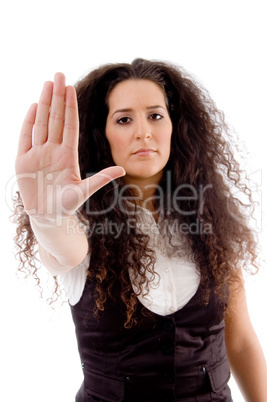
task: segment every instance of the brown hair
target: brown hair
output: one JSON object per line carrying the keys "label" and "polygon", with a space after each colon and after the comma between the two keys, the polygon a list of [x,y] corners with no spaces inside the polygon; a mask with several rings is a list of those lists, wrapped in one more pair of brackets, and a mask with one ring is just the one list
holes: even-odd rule
{"label": "brown hair", "polygon": [[[81,174],[83,178],[106,167],[114,164],[105,134],[105,127],[108,110],[108,95],[119,82],[130,79],[148,79],[160,85],[165,91],[169,113],[173,127],[170,157],[160,184],[164,200],[161,212],[167,225],[167,237],[172,245],[174,222],[180,222],[176,229],[177,235],[181,227],[191,228],[198,225],[198,230],[183,233],[184,243],[190,246],[191,254],[201,275],[202,295],[207,302],[210,288],[214,286],[217,293],[223,300],[225,296],[225,285],[237,278],[236,272],[239,267],[257,270],[256,257],[257,256],[255,235],[248,225],[245,212],[252,206],[251,192],[246,183],[245,176],[234,157],[228,128],[222,112],[217,109],[207,92],[179,67],[164,62],[136,59],[130,64],[121,63],[102,66],[90,73],[76,84],[80,123],[79,156]],[[137,212],[131,216],[131,228],[127,225],[129,218],[126,208],[121,209],[116,196],[123,187],[123,179],[119,179],[98,191],[82,207],[79,213],[80,218],[91,226],[97,223],[107,230],[92,233],[89,238],[92,254],[88,273],[89,279],[95,282],[96,313],[104,309],[108,299],[112,297],[112,290],[115,282],[119,281],[121,288],[120,298],[126,307],[125,327],[134,324],[137,299],[129,277],[129,268],[134,272],[137,294],[141,294],[143,285],[147,293],[150,281],[155,277],[154,269],[155,259],[153,250],[149,246],[149,236],[138,231],[136,227],[138,216]],[[33,247],[35,240],[27,219],[21,208],[21,203],[18,199],[16,209],[18,226],[16,240],[23,269],[28,261],[33,269]],[[233,195],[233,190],[237,190],[248,197],[249,202],[247,206]],[[108,229],[109,221],[121,229],[120,235],[117,239]],[[201,199],[192,195],[192,189],[206,189]],[[179,187],[179,197],[174,200],[173,193]],[[149,271],[152,275],[152,279],[146,278]],[[177,253],[177,245],[172,252]],[[131,197],[130,189],[126,194]]]}

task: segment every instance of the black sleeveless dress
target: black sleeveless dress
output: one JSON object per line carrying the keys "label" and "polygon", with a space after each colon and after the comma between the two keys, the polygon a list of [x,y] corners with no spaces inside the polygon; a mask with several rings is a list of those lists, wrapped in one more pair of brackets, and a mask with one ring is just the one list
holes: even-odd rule
{"label": "black sleeveless dress", "polygon": [[227,384],[230,377],[230,368],[227,360],[224,335],[224,314],[226,305],[219,300],[211,290],[209,303],[205,306],[200,301],[200,287],[188,303],[180,310],[167,316],[161,316],[148,311],[139,302],[137,312],[138,324],[129,329],[124,328],[125,310],[119,298],[119,284],[114,291],[117,295],[116,300],[107,302],[105,306],[105,310],[98,320],[93,314],[94,304],[94,284],[87,280],[81,299],[75,306],[71,306],[72,315],[76,329],[77,341],[84,374],[84,381],[76,397],[76,402],[100,401],[105,402],[152,402],[177,401],[186,402],[231,401],[231,393]]}

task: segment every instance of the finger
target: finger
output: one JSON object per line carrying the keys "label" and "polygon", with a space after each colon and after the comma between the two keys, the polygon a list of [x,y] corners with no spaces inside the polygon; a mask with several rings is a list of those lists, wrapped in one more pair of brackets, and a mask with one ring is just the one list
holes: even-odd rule
{"label": "finger", "polygon": [[53,82],[49,81],[45,83],[40,97],[36,115],[34,130],[34,139],[33,143],[35,146],[44,144],[47,141],[48,127],[49,111],[51,103],[53,87]]}
{"label": "finger", "polygon": [[49,120],[48,125],[48,141],[56,143],[61,143],[62,141],[63,127],[65,107],[65,76],[61,73],[56,73],[55,76],[53,90],[52,100],[51,104]]}
{"label": "finger", "polygon": [[78,145],[79,131],[79,125],[78,110],[76,92],[73,86],[68,86],[66,89],[66,97],[65,114],[65,118],[63,132],[63,143],[70,148],[77,149]]}
{"label": "finger", "polygon": [[83,191],[86,197],[86,199],[89,197],[105,185],[109,183],[111,181],[126,174],[124,168],[123,168],[119,166],[113,166],[102,170],[96,174],[88,178],[83,180],[81,184]]}
{"label": "finger", "polygon": [[30,150],[32,146],[32,134],[36,116],[37,104],[32,104],[27,113],[23,122],[19,138],[18,149],[18,155],[24,154]]}

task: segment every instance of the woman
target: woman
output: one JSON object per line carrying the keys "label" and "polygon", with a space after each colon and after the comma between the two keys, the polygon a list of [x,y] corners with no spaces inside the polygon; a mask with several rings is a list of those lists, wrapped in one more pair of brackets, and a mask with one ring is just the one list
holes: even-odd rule
{"label": "woman", "polygon": [[73,87],[65,87],[64,75],[57,73],[54,82],[45,83],[38,105],[32,105],[22,126],[16,163],[20,196],[17,201],[17,242],[21,247],[22,270],[29,263],[34,275],[34,245],[37,241],[42,262],[55,277],[59,276],[67,292],[75,326],[84,375],[84,380],[75,401],[231,401],[231,393],[227,383],[230,376],[229,364],[247,401],[267,401],[267,372],[264,356],[249,319],[241,270],[256,268],[255,238],[245,218],[245,205],[232,196],[232,189],[236,188],[251,197],[231,150],[223,117],[205,92],[179,68],[165,63],[137,59],[131,64],[106,65],[93,71]]}

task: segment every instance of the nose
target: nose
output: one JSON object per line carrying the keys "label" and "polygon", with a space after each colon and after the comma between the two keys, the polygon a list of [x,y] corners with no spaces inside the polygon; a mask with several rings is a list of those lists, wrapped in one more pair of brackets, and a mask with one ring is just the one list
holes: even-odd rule
{"label": "nose", "polygon": [[136,139],[140,140],[144,140],[149,139],[152,137],[152,129],[148,121],[144,118],[140,119],[136,122],[135,132],[135,135]]}

